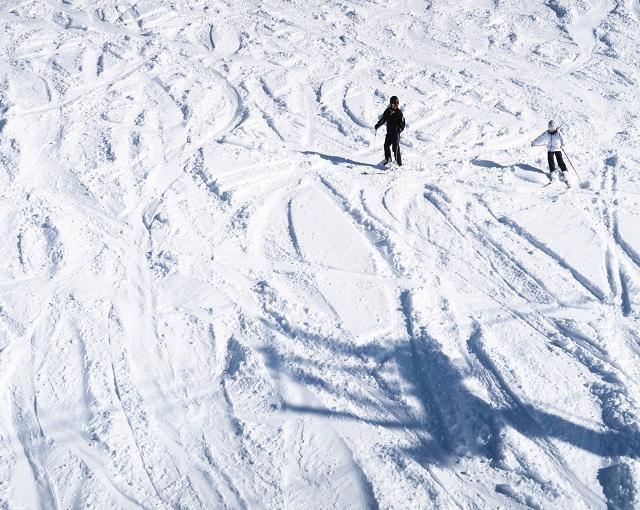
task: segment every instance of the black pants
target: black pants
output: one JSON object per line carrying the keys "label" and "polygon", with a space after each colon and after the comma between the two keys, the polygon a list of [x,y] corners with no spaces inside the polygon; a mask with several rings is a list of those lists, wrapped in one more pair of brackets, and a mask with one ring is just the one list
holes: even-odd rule
{"label": "black pants", "polygon": [[567,168],[563,160],[561,151],[557,151],[553,152],[548,152],[548,163],[550,172],[554,172],[555,168],[554,155],[562,172],[566,172]]}
{"label": "black pants", "polygon": [[391,161],[391,152],[390,148],[392,148],[395,159],[398,165],[402,165],[401,159],[400,148],[398,143],[399,139],[399,134],[393,134],[387,133],[385,138],[384,147],[384,152],[386,161]]}

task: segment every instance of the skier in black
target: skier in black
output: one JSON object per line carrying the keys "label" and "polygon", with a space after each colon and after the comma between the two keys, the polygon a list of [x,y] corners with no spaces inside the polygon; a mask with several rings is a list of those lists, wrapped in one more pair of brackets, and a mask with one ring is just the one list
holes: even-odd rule
{"label": "skier in black", "polygon": [[397,96],[392,96],[390,100],[390,106],[386,109],[378,122],[375,126],[376,131],[382,124],[386,123],[387,131],[384,144],[385,163],[392,162],[390,147],[392,147],[396,162],[400,167],[402,164],[399,143],[400,133],[405,129],[405,120],[402,112],[399,108],[399,101]]}

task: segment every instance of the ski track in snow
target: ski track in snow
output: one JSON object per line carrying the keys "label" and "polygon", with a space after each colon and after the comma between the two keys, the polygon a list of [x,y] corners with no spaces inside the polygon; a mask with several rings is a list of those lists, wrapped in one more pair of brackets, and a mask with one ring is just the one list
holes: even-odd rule
{"label": "ski track in snow", "polygon": [[[640,505],[640,409],[638,404],[640,272],[638,109],[635,91],[640,72],[635,54],[640,26],[638,1],[450,2],[420,0],[317,2],[270,0],[264,2],[7,0],[0,7],[2,71],[0,86],[0,318],[0,508],[495,508],[633,508]],[[553,116],[564,125],[572,187],[547,182],[545,152],[528,146]],[[371,130],[392,94],[398,95],[408,123],[401,142],[405,166],[379,169],[384,135]]]}

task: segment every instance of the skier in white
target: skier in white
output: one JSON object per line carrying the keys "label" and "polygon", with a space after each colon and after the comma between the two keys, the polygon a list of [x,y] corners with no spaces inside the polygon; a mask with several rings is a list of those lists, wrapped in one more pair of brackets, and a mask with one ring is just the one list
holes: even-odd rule
{"label": "skier in white", "polygon": [[554,180],[555,165],[554,156],[557,161],[561,171],[560,176],[562,181],[568,183],[565,172],[567,172],[567,168],[562,157],[562,148],[564,144],[564,141],[559,129],[554,120],[550,120],[548,124],[548,129],[544,132],[531,143],[531,146],[546,146],[548,153],[548,163],[550,172],[548,176],[550,181]]}

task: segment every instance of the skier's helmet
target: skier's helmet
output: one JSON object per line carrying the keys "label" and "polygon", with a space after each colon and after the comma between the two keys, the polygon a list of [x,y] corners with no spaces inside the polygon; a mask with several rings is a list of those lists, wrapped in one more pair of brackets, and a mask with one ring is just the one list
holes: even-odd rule
{"label": "skier's helmet", "polygon": [[548,129],[550,130],[554,130],[558,127],[556,123],[552,118],[548,123]]}

